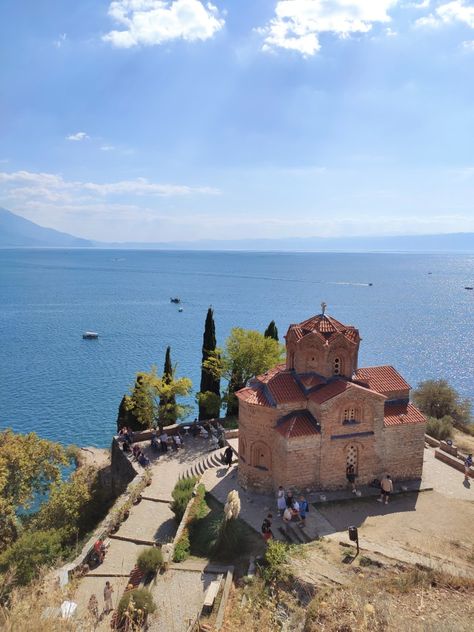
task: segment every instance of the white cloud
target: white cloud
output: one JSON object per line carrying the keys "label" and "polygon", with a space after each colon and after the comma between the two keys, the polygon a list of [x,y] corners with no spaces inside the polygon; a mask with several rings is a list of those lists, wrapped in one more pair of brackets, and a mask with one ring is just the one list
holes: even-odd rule
{"label": "white cloud", "polygon": [[177,196],[197,194],[213,195],[220,193],[217,189],[210,187],[193,187],[186,185],[165,184],[149,182],[146,178],[138,178],[134,180],[126,180],[110,183],[101,183],[64,180],[62,176],[57,174],[39,173],[23,171],[15,172],[0,172],[0,185],[3,183],[7,189],[7,194],[11,197],[42,197],[52,200],[57,200],[79,194],[89,197],[93,194],[103,197],[111,195],[158,196]]}
{"label": "white cloud", "polygon": [[116,149],[115,146],[111,145],[102,145],[100,148],[101,151],[106,151],[104,152],[113,151]]}
{"label": "white cloud", "polygon": [[429,7],[430,6],[431,0],[421,0],[418,2],[409,2],[402,5],[403,8],[418,9],[424,9]]}
{"label": "white cloud", "polygon": [[463,41],[461,45],[462,49],[466,52],[474,52],[474,40],[469,40],[467,41]]}
{"label": "white cloud", "polygon": [[90,138],[86,133],[81,131],[74,134],[71,134],[66,137],[66,140],[73,141],[81,141],[86,140]]}
{"label": "white cloud", "polygon": [[187,41],[206,40],[211,38],[224,26],[224,21],[219,15],[218,9],[209,2],[205,5],[199,0],[116,0],[110,3],[108,12],[110,17],[126,29],[120,30],[113,30],[103,36],[103,40],[119,48],[129,48],[140,44],[145,45],[159,45],[165,42],[181,38]]}
{"label": "white cloud", "polygon": [[257,30],[265,36],[263,50],[272,50],[279,48],[298,51],[304,56],[311,56],[318,52],[321,47],[319,37],[321,33],[331,33],[339,37],[344,38],[356,33],[365,33],[371,30],[374,23],[386,23],[391,21],[388,11],[397,4],[398,0],[278,0],[275,9],[275,17],[264,27]]}
{"label": "white cloud", "polygon": [[57,48],[61,48],[63,44],[66,40],[67,38],[67,34],[65,33],[61,33],[58,39],[53,41],[53,45]]}
{"label": "white cloud", "polygon": [[453,0],[449,2],[440,4],[433,13],[416,21],[417,26],[422,26],[435,27],[444,24],[462,23],[474,29],[474,6],[465,0]]}

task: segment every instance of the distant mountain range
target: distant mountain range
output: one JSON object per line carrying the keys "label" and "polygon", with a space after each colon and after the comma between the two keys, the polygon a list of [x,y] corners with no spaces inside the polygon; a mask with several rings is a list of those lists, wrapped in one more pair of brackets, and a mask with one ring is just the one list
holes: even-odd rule
{"label": "distant mountain range", "polygon": [[332,238],[312,237],[269,239],[207,240],[165,242],[148,243],[136,242],[111,243],[94,241],[80,238],[48,228],[40,226],[5,209],[0,208],[0,248],[16,248],[49,247],[70,248],[75,247],[94,248],[129,249],[196,250],[240,250],[263,251],[299,251],[392,252],[474,252],[474,233],[464,233],[394,236],[346,237],[336,237]]}

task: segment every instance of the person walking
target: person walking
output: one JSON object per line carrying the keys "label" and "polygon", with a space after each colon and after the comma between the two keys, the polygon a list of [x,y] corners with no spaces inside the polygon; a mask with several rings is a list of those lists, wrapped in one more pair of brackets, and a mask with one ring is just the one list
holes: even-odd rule
{"label": "person walking", "polygon": [[273,538],[273,535],[271,527],[272,525],[272,520],[273,516],[270,512],[265,519],[263,521],[261,529],[263,538],[266,542]]}
{"label": "person walking", "polygon": [[464,462],[464,467],[465,479],[464,477],[465,482],[469,481],[470,469],[473,465],[473,461],[472,454],[469,454],[466,458]]}
{"label": "person walking", "polygon": [[286,501],[284,488],[280,485],[277,492],[277,501],[278,515],[281,516],[286,508]]}
{"label": "person walking", "polygon": [[393,491],[393,483],[391,479],[390,475],[387,474],[381,481],[381,495],[377,500],[377,501],[388,505],[390,495]]}
{"label": "person walking", "polygon": [[352,493],[356,494],[356,488],[355,481],[356,477],[354,465],[353,464],[349,464],[346,469],[346,477],[352,489]]}
{"label": "person walking", "polygon": [[105,604],[104,609],[105,614],[107,614],[111,611],[113,610],[112,599],[112,595],[114,591],[114,590],[109,581],[106,581],[106,583],[104,589],[104,600]]}
{"label": "person walking", "polygon": [[168,436],[165,430],[163,429],[159,437],[160,441],[161,449],[162,453],[166,453],[168,449]]}
{"label": "person walking", "polygon": [[290,525],[293,516],[292,511],[289,506],[287,506],[284,511],[283,516],[283,520],[285,527],[285,529],[288,533],[289,527],[289,523]]}
{"label": "person walking", "polygon": [[233,454],[232,446],[228,445],[224,453],[224,464],[225,464],[230,468],[232,464]]}

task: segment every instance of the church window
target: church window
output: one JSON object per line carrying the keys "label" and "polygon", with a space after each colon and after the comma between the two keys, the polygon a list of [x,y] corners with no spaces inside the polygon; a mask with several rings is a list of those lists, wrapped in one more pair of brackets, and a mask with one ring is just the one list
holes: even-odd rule
{"label": "church window", "polygon": [[343,419],[343,423],[350,424],[350,423],[354,423],[359,420],[360,420],[360,411],[355,407],[349,407],[345,409],[344,408]]}
{"label": "church window", "polygon": [[339,357],[335,357],[337,358],[334,358],[333,367],[333,371],[334,375],[340,375],[342,371],[342,363],[340,358]]}

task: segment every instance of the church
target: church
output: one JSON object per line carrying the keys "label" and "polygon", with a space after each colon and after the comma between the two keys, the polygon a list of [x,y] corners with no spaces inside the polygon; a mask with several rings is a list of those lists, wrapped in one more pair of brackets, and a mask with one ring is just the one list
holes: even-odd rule
{"label": "church", "polygon": [[239,404],[239,481],[243,487],[268,492],[275,491],[280,485],[298,490],[333,490],[347,486],[346,469],[349,464],[354,466],[358,484],[367,484],[388,474],[396,481],[422,478],[424,439],[426,420],[422,413],[409,402],[410,386],[393,366],[358,367],[359,331],[353,326],[343,324],[327,314],[324,302],[321,313],[298,324],[291,324],[286,335],[286,362],[253,379],[237,393]]}

